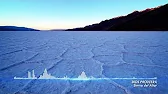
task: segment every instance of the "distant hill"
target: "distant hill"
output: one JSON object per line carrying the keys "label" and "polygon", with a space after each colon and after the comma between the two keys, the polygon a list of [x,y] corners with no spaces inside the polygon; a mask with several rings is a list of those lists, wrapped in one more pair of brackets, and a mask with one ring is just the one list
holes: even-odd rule
{"label": "distant hill", "polygon": [[0,31],[40,31],[35,29],[23,27],[9,26],[0,26]]}
{"label": "distant hill", "polygon": [[91,25],[86,26],[82,28],[79,28],[69,29],[66,31],[168,31],[168,23],[167,25],[168,19],[168,4],[154,8],[148,9],[141,11],[134,11],[134,12],[129,14],[125,16],[122,16],[118,17],[103,21],[99,23]]}
{"label": "distant hill", "polygon": [[65,31],[65,29],[53,29],[51,30],[47,30],[50,31]]}

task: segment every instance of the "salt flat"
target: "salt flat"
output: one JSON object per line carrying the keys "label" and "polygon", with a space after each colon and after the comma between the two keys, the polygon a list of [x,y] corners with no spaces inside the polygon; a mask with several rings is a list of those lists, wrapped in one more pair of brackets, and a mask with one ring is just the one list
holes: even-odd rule
{"label": "salt flat", "polygon": [[[168,82],[168,32],[75,32],[70,32],[0,32],[0,94],[168,94],[168,88],[167,90]],[[39,80],[35,79],[29,80],[16,80],[12,79],[16,76],[19,77],[27,77],[27,72],[35,69],[35,74],[38,78],[42,74],[45,68],[46,68],[49,73],[56,77],[62,77],[66,76],[70,78],[76,78],[84,71],[87,76],[92,76],[96,78],[129,78],[133,77],[146,78],[157,77],[157,87],[133,87],[132,80],[97,80],[85,81],[55,80]]]}

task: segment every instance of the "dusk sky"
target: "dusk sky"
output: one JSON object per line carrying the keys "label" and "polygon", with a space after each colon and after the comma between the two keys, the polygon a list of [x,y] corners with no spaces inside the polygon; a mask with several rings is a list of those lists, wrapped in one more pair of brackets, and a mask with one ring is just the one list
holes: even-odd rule
{"label": "dusk sky", "polygon": [[8,25],[17,26],[22,26],[27,27],[44,30],[51,29],[66,29],[78,27],[82,27],[86,25],[90,25],[91,24],[100,22],[100,21],[123,15],[127,15],[127,14],[132,12],[135,10],[143,10],[147,8],[151,8],[166,4],[168,0],[1,0],[0,3],[0,26]]}

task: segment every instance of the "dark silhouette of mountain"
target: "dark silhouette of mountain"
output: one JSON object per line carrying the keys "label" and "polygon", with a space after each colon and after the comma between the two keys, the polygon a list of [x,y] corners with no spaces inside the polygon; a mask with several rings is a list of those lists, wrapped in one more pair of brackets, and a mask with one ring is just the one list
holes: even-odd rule
{"label": "dark silhouette of mountain", "polygon": [[53,29],[51,30],[47,30],[50,31],[65,31],[65,29]]}
{"label": "dark silhouette of mountain", "polygon": [[40,31],[35,29],[23,27],[9,26],[0,26],[0,31]]}
{"label": "dark silhouette of mountain", "polygon": [[122,16],[118,17],[103,21],[99,23],[91,25],[86,26],[82,28],[69,29],[66,31],[160,31],[158,30],[162,31],[162,30],[166,31],[167,30],[168,32],[168,23],[167,25],[168,19],[168,4],[165,4],[167,5],[156,7],[157,8],[152,8],[141,11],[135,11],[125,16]]}

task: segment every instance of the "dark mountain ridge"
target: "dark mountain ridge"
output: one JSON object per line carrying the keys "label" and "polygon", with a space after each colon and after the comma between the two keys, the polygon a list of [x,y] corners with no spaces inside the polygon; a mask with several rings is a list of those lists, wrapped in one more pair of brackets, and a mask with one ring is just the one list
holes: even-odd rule
{"label": "dark mountain ridge", "polygon": [[121,16],[117,17],[107,20],[101,22],[96,24],[86,26],[82,28],[79,28],[69,29],[66,31],[141,31],[148,30],[146,31],[164,30],[168,30],[167,21],[168,23],[168,4],[154,8],[150,8],[142,11],[135,11],[125,16]]}
{"label": "dark mountain ridge", "polygon": [[112,26],[107,30],[112,31],[125,31],[123,30],[130,31],[135,31],[133,30],[140,31],[168,31],[168,4],[167,4],[163,6],[162,6],[152,9],[148,12],[141,15],[131,20],[129,20],[120,24],[113,26]]}
{"label": "dark mountain ridge", "polygon": [[29,28],[23,27],[11,26],[0,26],[0,31],[38,31],[40,30]]}

